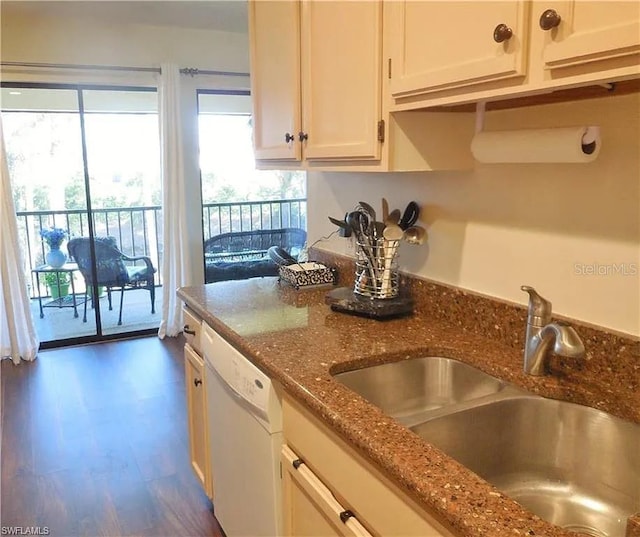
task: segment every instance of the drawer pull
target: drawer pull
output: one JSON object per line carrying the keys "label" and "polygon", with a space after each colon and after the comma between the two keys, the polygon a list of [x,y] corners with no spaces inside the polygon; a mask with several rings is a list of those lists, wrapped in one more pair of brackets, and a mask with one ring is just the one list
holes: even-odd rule
{"label": "drawer pull", "polygon": [[285,142],[288,143],[294,141],[295,137],[294,135],[289,133],[285,133]]}
{"label": "drawer pull", "polygon": [[299,458],[292,461],[292,465],[296,470],[305,462],[301,459]]}
{"label": "drawer pull", "polygon": [[500,43],[507,41],[513,36],[513,32],[511,28],[503,23],[495,27],[493,34],[493,38],[495,42]]}
{"label": "drawer pull", "polygon": [[298,134],[299,141],[302,142],[308,140],[308,134],[301,131]]}
{"label": "drawer pull", "polygon": [[190,335],[194,335],[197,333],[193,330],[190,330],[189,327],[189,325],[185,325],[183,329],[183,332],[186,334]]}
{"label": "drawer pull", "polygon": [[340,515],[340,519],[345,525],[349,518],[355,517],[355,514],[350,510],[346,510],[342,512],[341,511]]}
{"label": "drawer pull", "polygon": [[561,17],[556,11],[552,9],[548,9],[541,14],[539,21],[539,25],[543,30],[548,31],[558,26],[561,22]]}
{"label": "drawer pull", "polygon": [[197,387],[202,384],[202,380],[198,378],[195,378],[194,381],[194,386]]}

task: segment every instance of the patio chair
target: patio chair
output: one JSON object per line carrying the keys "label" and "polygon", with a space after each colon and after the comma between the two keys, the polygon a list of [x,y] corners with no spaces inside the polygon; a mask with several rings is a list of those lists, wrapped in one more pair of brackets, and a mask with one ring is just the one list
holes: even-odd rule
{"label": "patio chair", "polygon": [[[149,257],[145,256],[129,257],[118,249],[115,237],[95,237],[94,242],[96,261],[96,281],[93,280],[90,239],[85,237],[71,239],[68,243],[68,252],[77,264],[86,284],[83,322],[86,322],[87,304],[87,297],[89,289],[93,289],[94,284],[106,288],[109,306],[109,310],[112,310],[111,292],[114,288],[121,290],[118,325],[122,324],[124,290],[145,288],[150,292],[151,308],[151,313],[155,314],[155,292],[154,275],[156,270],[153,266]],[[125,262],[144,261],[144,266],[126,265]]]}

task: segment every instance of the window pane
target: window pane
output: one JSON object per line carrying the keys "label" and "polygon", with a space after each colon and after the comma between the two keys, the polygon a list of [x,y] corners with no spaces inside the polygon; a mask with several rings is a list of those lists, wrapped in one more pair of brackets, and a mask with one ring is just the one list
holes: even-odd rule
{"label": "window pane", "polygon": [[202,177],[203,203],[238,201],[263,201],[306,197],[306,173],[301,171],[286,171],[256,170],[253,151],[251,119],[249,115],[200,114],[199,120],[201,153],[200,162]]}
{"label": "window pane", "polygon": [[[77,92],[73,90],[61,90],[22,88],[2,88],[3,123],[9,171],[12,182],[16,211],[86,209],[80,123],[77,105]],[[54,222],[44,223],[52,226]]]}

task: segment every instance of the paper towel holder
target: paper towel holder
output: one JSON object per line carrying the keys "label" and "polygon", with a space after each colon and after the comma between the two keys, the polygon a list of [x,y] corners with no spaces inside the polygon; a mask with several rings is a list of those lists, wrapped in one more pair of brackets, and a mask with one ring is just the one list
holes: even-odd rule
{"label": "paper towel holder", "polygon": [[[588,126],[580,127],[579,138],[574,138],[574,144],[579,144],[573,147],[579,147],[579,153],[583,156],[576,159],[574,155],[570,160],[565,160],[561,158],[548,160],[544,157],[537,155],[531,157],[527,156],[524,160],[517,160],[510,157],[503,160],[492,157],[487,160],[477,154],[479,152],[474,148],[476,139],[490,134],[483,132],[486,107],[486,101],[477,101],[476,106],[475,135],[472,144],[472,152],[475,158],[481,162],[508,163],[521,162],[525,163],[542,162],[579,162],[584,156],[589,161],[595,159],[598,155],[601,143],[600,138],[600,126]],[[532,129],[528,131],[547,134],[555,137],[555,133],[568,129],[564,128],[553,129],[548,128],[546,129]],[[522,131],[502,131],[500,134],[508,136],[521,134]],[[496,132],[491,134],[499,134]]]}
{"label": "paper towel holder", "polygon": [[587,126],[582,138],[582,149],[585,154],[590,155],[594,153],[597,147],[598,142],[600,137],[600,128],[597,126]]}

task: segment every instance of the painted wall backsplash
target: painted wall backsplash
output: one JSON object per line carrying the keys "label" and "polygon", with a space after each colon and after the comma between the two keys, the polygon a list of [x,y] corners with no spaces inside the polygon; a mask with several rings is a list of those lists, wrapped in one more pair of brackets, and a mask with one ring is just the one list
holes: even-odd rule
{"label": "painted wall backsplash", "polygon": [[[599,125],[602,129],[602,150],[597,160],[589,164],[541,164],[477,165],[473,171],[393,174],[339,173],[309,173],[309,236],[312,241],[329,234],[334,228],[326,216],[340,217],[361,199],[379,207],[381,196],[387,197],[392,207],[403,208],[409,200],[416,200],[422,207],[421,223],[428,229],[427,247],[411,248],[403,244],[400,249],[400,268],[405,272],[525,305],[528,297],[519,289],[522,284],[531,285],[552,302],[555,313],[636,336],[640,336],[640,95],[634,95],[488,113],[484,129],[494,130],[582,125]],[[345,239],[335,238],[315,245],[330,251],[353,254]]]}

